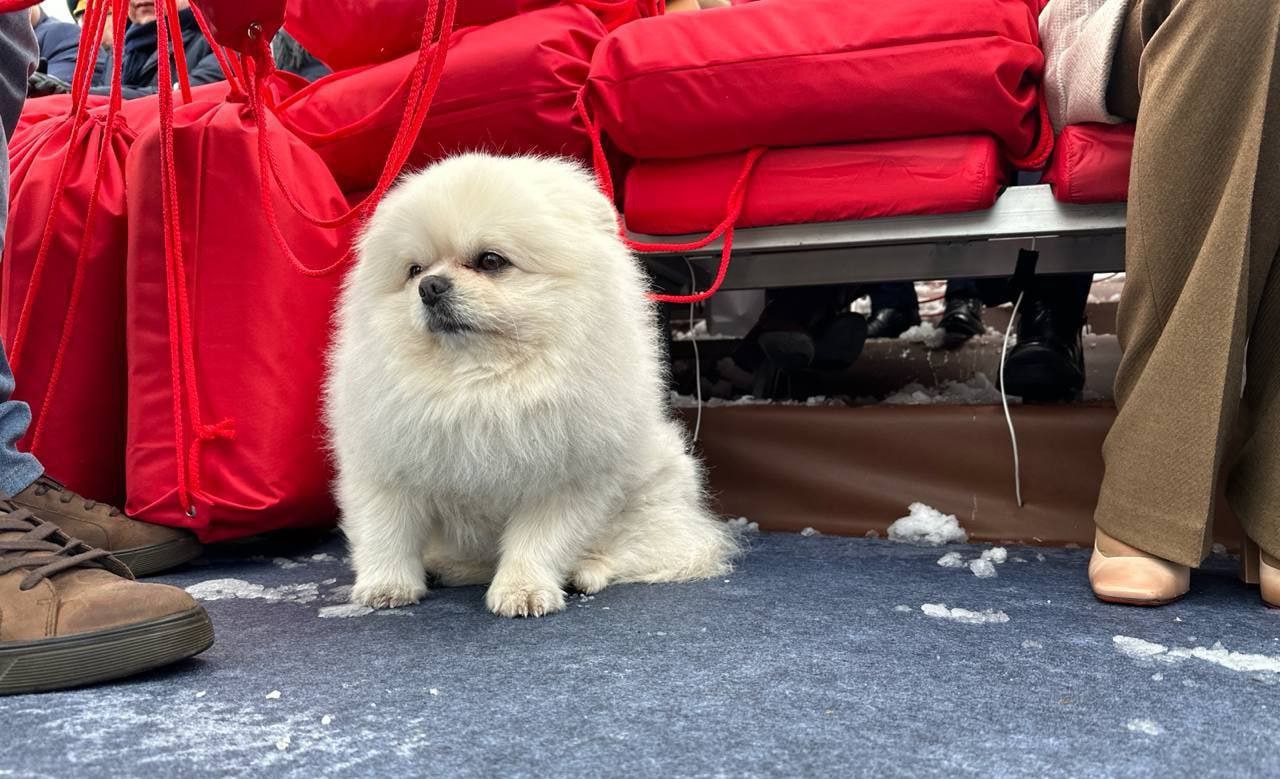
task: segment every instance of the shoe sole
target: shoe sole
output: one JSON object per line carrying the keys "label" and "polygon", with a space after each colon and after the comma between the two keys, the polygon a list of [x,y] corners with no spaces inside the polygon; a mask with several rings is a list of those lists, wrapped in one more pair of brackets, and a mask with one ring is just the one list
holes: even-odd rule
{"label": "shoe sole", "polygon": [[148,546],[116,551],[112,554],[128,567],[136,577],[144,577],[166,571],[191,561],[199,556],[204,549],[194,538],[179,538],[170,541]]}
{"label": "shoe sole", "polygon": [[203,608],[197,607],[185,612],[158,619],[97,632],[31,641],[0,643],[0,695],[22,694],[64,689],[118,679],[165,666],[201,653],[213,645],[214,635],[212,623]]}
{"label": "shoe sole", "polygon": [[1095,598],[1100,601],[1105,603],[1140,607],[1156,607],[1168,605],[1182,599],[1185,594],[1172,598],[1160,600],[1151,600],[1127,599],[1110,596],[1099,595],[1095,592]]}

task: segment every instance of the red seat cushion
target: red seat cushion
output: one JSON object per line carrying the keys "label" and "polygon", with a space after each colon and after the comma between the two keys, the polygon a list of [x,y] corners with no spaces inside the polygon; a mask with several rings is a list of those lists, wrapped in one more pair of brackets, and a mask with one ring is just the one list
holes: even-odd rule
{"label": "red seat cushion", "polygon": [[1083,124],[1066,127],[1059,136],[1052,160],[1042,180],[1052,185],[1055,197],[1061,202],[1079,204],[1122,202],[1127,200],[1130,170],[1134,138],[1134,125]]}
{"label": "red seat cushion", "polygon": [[768,1],[638,21],[621,27],[602,41],[592,60],[586,103],[602,130],[625,154],[642,159],[698,157],[756,147],[786,147],[978,133],[994,134],[1011,157],[1032,156],[1040,151],[1039,85],[1044,65],[1035,17],[1024,0],[895,0],[890,14],[881,0],[808,0],[802,3]]}
{"label": "red seat cushion", "polygon": [[[837,221],[917,214],[937,214],[985,209],[992,205],[1005,178],[997,143],[989,136],[963,136],[770,150],[759,160],[749,182],[738,227]],[[630,170],[625,185],[625,214],[628,229],[641,233],[663,235],[707,232],[725,218],[727,196],[741,170],[743,154],[737,153],[685,160],[643,160]]]}

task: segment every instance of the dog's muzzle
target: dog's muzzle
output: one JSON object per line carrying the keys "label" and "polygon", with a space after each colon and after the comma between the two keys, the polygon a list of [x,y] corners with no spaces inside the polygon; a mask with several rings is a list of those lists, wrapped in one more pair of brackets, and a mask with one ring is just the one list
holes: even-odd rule
{"label": "dog's muzzle", "polygon": [[423,303],[428,306],[434,306],[449,294],[453,287],[453,282],[445,276],[432,275],[424,277],[419,283],[418,291]]}

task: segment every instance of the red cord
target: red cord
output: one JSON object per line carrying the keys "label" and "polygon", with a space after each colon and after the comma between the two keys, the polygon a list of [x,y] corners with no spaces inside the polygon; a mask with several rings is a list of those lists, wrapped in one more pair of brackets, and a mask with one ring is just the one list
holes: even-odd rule
{"label": "red cord", "polygon": [[[428,0],[428,8],[423,27],[418,57],[410,76],[406,103],[411,108],[404,113],[382,171],[372,192],[344,213],[332,218],[323,218],[313,215],[297,198],[284,181],[275,157],[264,134],[260,133],[259,156],[264,178],[268,170],[290,207],[306,221],[323,228],[336,228],[347,224],[371,210],[392,186],[412,152],[441,81],[451,39],[457,0],[444,0],[444,10],[437,44],[433,48],[431,41],[440,12],[439,0]],[[265,126],[262,94],[267,73],[257,78],[258,82],[250,91],[260,128]],[[282,239],[276,221],[274,208],[269,202],[269,187],[263,187],[263,207],[278,244]],[[307,269],[298,262],[292,263],[309,276],[329,272],[346,262],[346,256],[327,269]],[[376,115],[376,111],[361,121],[367,121]],[[286,254],[293,260],[292,251]]]}
{"label": "red cord", "polygon": [[1052,154],[1055,140],[1045,92],[1041,88],[1038,93],[1037,117],[1039,126],[1037,141],[1033,149],[1024,156],[1011,159],[1011,163],[1016,169],[1025,170],[1038,170],[1044,167]]}
{"label": "red cord", "polygon": [[231,58],[222,45],[216,42],[205,18],[196,5],[190,6],[198,26],[211,48],[223,74],[230,86],[229,99],[236,100],[242,99],[246,95],[241,80],[231,64]]}
{"label": "red cord", "polygon": [[[650,298],[661,303],[686,304],[702,302],[714,295],[722,285],[730,265],[734,228],[744,206],[749,179],[760,159],[767,150],[763,147],[756,147],[747,151],[738,177],[728,195],[724,219],[705,237],[686,243],[642,243],[627,238],[619,217],[620,233],[625,244],[631,249],[641,252],[673,252],[690,251],[702,248],[723,236],[721,255],[716,277],[706,290],[687,295],[674,295],[650,293]],[[594,167],[598,184],[610,202],[616,202],[614,186],[603,146],[602,133],[586,107],[586,92],[588,87],[584,84],[575,101],[575,110],[585,127],[592,146]]]}
{"label": "red cord", "polygon": [[[200,455],[204,443],[219,439],[232,439],[235,435],[234,422],[228,419],[207,426],[202,422],[185,262],[182,249],[181,222],[177,193],[178,183],[174,152],[174,108],[172,91],[162,88],[159,92],[160,112],[160,144],[162,171],[162,210],[166,272],[172,392],[174,400],[175,454],[178,500],[185,513],[193,515],[193,496],[201,491]],[[157,6],[159,45],[159,79],[162,84],[170,83],[168,55],[170,48],[168,26],[164,18],[163,3]],[[183,419],[184,391],[191,441],[189,451],[185,446]]]}
{"label": "red cord", "polygon": [[179,87],[183,96],[183,104],[189,104],[192,100],[191,88],[185,52],[185,44],[182,35],[176,0],[165,0],[167,11],[167,21],[169,29],[169,34],[173,42],[174,56],[174,62],[177,68]]}

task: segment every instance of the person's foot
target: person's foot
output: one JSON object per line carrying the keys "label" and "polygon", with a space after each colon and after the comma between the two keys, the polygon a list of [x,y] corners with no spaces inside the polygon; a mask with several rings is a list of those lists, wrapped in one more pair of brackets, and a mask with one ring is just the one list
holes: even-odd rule
{"label": "person's foot", "polygon": [[12,503],[57,526],[67,535],[109,552],[126,565],[137,576],[147,576],[178,566],[199,556],[203,548],[189,531],[147,523],[130,518],[114,507],[86,499],[47,476],[42,476],[34,483],[11,498]]}
{"label": "person's foot", "polygon": [[1084,353],[1082,339],[1083,313],[1069,311],[1050,299],[1034,296],[1025,300],[1017,324],[1017,345],[1009,352],[1004,371],[1004,389],[1009,395],[1018,396],[1029,402],[1045,402],[1073,400],[1079,396],[1085,384]]}
{"label": "person's foot", "polygon": [[945,332],[944,345],[948,348],[958,348],[972,338],[985,332],[983,317],[984,305],[982,300],[974,298],[947,298],[944,314],[938,326]]}
{"label": "person's foot", "polygon": [[1094,550],[1089,566],[1089,581],[1095,596],[1103,602],[1139,606],[1160,606],[1180,599],[1189,589],[1190,567],[1159,558],[1122,542],[1097,529]]}
{"label": "person's foot", "polygon": [[1251,539],[1246,536],[1241,558],[1241,577],[1246,583],[1259,585],[1262,599],[1266,605],[1272,608],[1280,609],[1280,560],[1264,551]]}
{"label": "person's foot", "polygon": [[887,307],[875,310],[868,321],[867,330],[867,338],[876,339],[897,338],[911,328],[921,323],[918,308],[905,308]]}
{"label": "person's foot", "polygon": [[0,502],[0,694],[29,693],[77,686],[126,677],[196,655],[213,644],[213,629],[208,615],[185,591],[172,586],[135,582],[126,566],[105,552],[68,537],[54,525],[42,521],[24,509]]}

